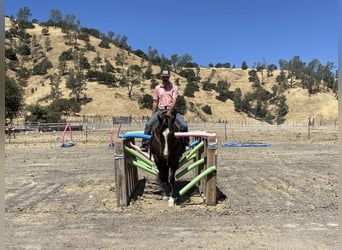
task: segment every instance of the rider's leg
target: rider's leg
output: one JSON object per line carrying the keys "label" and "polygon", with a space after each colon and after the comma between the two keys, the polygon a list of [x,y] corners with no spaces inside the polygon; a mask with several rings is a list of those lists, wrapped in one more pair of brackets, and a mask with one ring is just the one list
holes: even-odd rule
{"label": "rider's leg", "polygon": [[188,128],[187,124],[181,114],[177,112],[176,115],[176,119],[180,125],[180,131],[183,132],[188,132]]}
{"label": "rider's leg", "polygon": [[[180,131],[183,132],[188,132],[188,128],[187,124],[182,116],[182,115],[177,112],[176,115],[176,119],[180,125]],[[189,137],[184,137],[183,141],[186,146],[189,146]]]}
{"label": "rider's leg", "polygon": [[[145,126],[144,133],[145,134],[146,134],[150,135],[151,133],[153,123],[158,119],[158,112],[155,112],[148,121]],[[143,147],[144,145],[148,145],[149,144],[149,140],[147,139],[143,139],[142,142]]]}

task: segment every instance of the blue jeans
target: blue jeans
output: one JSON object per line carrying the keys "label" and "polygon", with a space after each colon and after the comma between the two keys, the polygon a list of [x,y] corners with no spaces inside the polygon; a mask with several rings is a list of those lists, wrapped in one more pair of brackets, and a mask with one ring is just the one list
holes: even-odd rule
{"label": "blue jeans", "polygon": [[[160,110],[157,110],[151,117],[147,123],[146,123],[144,131],[144,134],[151,134],[152,126],[155,121],[158,120],[158,111]],[[188,132],[188,128],[187,124],[181,114],[176,111],[174,111],[176,116],[176,120],[180,125],[180,131],[183,132]],[[142,142],[142,144],[148,144],[149,142],[149,140],[143,139]]]}

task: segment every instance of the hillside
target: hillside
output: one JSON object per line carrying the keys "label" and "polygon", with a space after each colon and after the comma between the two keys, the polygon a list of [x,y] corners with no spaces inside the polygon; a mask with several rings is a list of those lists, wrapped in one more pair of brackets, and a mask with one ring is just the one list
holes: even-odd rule
{"label": "hillside", "polygon": [[[144,115],[150,115],[150,109],[140,109],[137,100],[144,94],[151,94],[153,90],[149,89],[152,81],[146,80],[134,87],[131,98],[128,97],[127,87],[111,87],[92,81],[87,82],[87,89],[84,93],[93,100],[82,106],[79,115],[92,116],[98,115],[103,116],[129,116],[140,117]],[[285,123],[305,123],[310,116],[319,119],[333,120],[337,118],[338,111],[337,109],[338,103],[333,92],[323,92],[309,96],[307,90],[298,87],[288,90],[285,94],[289,108]],[[188,107],[185,119],[191,121],[201,121],[200,117],[205,117],[206,121],[230,121],[237,122],[254,120],[245,114],[234,111],[234,103],[230,100],[223,102],[216,99],[217,93],[213,91],[201,91],[195,92],[195,98],[185,97]],[[34,63],[46,57],[52,62],[54,68],[48,69],[48,74],[58,73],[58,59],[62,52],[71,49],[70,45],[66,45],[65,35],[60,28],[49,27],[48,35],[41,33],[44,27],[34,24],[35,28],[26,30],[30,35],[36,37],[38,53],[31,56],[30,60],[23,62],[23,66],[32,69]],[[127,69],[132,65],[138,65],[144,68],[148,67],[148,62],[137,56],[112,44],[109,49],[99,47],[100,39],[90,36],[89,44],[95,47],[96,51],[85,51],[84,56],[91,62],[97,56],[109,62],[117,68]],[[211,81],[216,83],[220,80],[224,80],[231,84],[230,91],[240,87],[243,93],[251,90],[251,84],[248,80],[248,70],[220,68],[215,69],[201,67],[198,72],[202,82],[211,77]],[[40,103],[42,105],[50,104],[48,99],[51,90],[48,76],[29,76],[25,90],[25,105]],[[280,71],[275,71],[273,76],[265,79],[264,89],[270,90],[275,83],[276,76]],[[186,79],[172,72],[171,81],[179,79],[181,96],[183,94],[186,83]],[[69,98],[70,90],[65,87],[65,76],[60,85],[64,98]],[[116,65],[115,57],[119,54],[125,57],[125,65]],[[206,115],[201,108],[205,105],[210,105],[213,115]],[[18,43],[17,39],[10,40],[5,38],[5,47],[10,48],[14,43]],[[51,50],[46,50],[44,45],[47,36],[51,42]],[[13,26],[7,17],[5,23],[5,30],[9,30]],[[78,40],[78,48],[84,48],[87,44],[82,40]],[[16,78],[15,71],[7,70],[6,75]],[[158,74],[160,70],[159,66],[153,66],[153,73]],[[190,103],[194,104],[195,112],[190,112]],[[36,49],[32,46],[31,50]]]}

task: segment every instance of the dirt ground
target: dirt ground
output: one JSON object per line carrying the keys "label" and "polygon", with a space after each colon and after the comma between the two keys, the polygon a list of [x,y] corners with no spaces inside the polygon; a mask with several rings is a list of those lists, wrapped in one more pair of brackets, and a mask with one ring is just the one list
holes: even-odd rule
{"label": "dirt ground", "polygon": [[[21,133],[5,145],[5,160],[6,172],[5,185],[6,215],[5,219],[6,241],[6,249],[337,249],[338,227],[337,221],[338,217],[337,177],[338,157],[337,127],[313,127],[310,132],[310,139],[307,127],[287,127],[265,126],[256,127],[240,126],[230,127],[226,130],[209,124],[205,126],[189,124],[190,130],[199,128],[216,132],[218,136],[217,174],[218,204],[214,206],[205,206],[195,190],[187,199],[170,208],[166,202],[159,199],[154,176],[139,171],[139,177],[145,186],[142,194],[138,194],[128,207],[117,207],[114,172],[114,148],[108,146],[108,131],[100,131],[96,133],[74,132],[76,146],[64,148],[60,146],[60,135],[52,133]],[[233,140],[240,143],[271,143],[269,147],[225,147],[221,145]],[[184,181],[190,180],[186,175]]]}

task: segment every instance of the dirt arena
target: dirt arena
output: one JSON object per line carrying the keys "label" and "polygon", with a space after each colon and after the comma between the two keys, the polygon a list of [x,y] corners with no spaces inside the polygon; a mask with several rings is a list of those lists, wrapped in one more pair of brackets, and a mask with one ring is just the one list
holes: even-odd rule
{"label": "dirt arena", "polygon": [[[147,173],[139,171],[139,177],[144,185],[144,192],[137,195],[128,207],[117,207],[114,172],[114,148],[109,146],[109,131],[104,129],[85,132],[73,132],[75,147],[61,148],[61,133],[18,133],[16,139],[6,140],[5,151],[5,160],[6,172],[5,185],[6,215],[5,219],[6,249],[271,249],[337,249],[338,227],[338,211],[337,182],[338,152],[337,127],[313,127],[309,132],[307,127],[247,126],[230,126],[224,129],[223,125],[213,124],[199,125],[189,124],[190,130],[199,129],[217,133],[218,137],[217,174],[218,204],[214,206],[206,206],[195,191],[184,200],[173,207],[169,207],[166,202],[159,199],[155,177]],[[234,140],[240,143],[271,143],[269,147],[225,147],[221,145]],[[183,180],[190,180],[186,174]]]}

